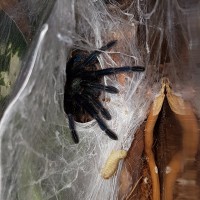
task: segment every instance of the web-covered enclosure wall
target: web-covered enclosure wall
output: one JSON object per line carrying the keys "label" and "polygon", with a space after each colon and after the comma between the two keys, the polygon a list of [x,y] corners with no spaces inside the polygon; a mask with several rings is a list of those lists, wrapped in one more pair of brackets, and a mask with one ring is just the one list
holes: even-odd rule
{"label": "web-covered enclosure wall", "polygon": [[[32,42],[37,30],[44,22],[47,18],[49,14],[54,2],[45,0],[39,1],[25,0],[27,1],[7,0],[2,0],[0,3],[0,47],[1,45],[0,52],[0,118],[1,118],[9,102],[15,94],[19,91],[15,88],[20,88],[22,81],[23,83],[24,78],[19,77],[18,80],[19,83],[16,83],[16,80],[19,75],[20,70],[22,65],[22,60],[25,60],[26,51]],[[25,77],[25,72],[27,68],[25,66],[21,72]],[[14,89],[15,92],[13,92],[13,87]]]}
{"label": "web-covered enclosure wall", "polygon": [[[161,87],[161,78],[165,76],[170,79],[173,89],[185,99],[191,101],[198,115],[200,114],[199,97],[199,42],[199,2],[194,1],[190,4],[185,1],[159,0],[146,1],[142,0],[130,1],[76,0],[58,0],[55,4],[47,20],[39,30],[29,50],[27,57],[22,68],[26,70],[26,76],[18,88],[15,96],[6,109],[0,123],[1,149],[1,198],[5,200],[37,200],[77,199],[86,200],[90,199],[105,200],[117,199],[119,187],[118,180],[121,163],[114,177],[105,181],[100,174],[102,167],[111,151],[121,149],[128,150],[134,138],[135,132],[146,118],[151,104]],[[106,44],[112,40],[118,40],[117,45],[110,50],[105,52],[98,58],[101,68],[141,65],[145,67],[145,72],[105,77],[104,80],[105,84],[112,85],[119,89],[120,93],[116,95],[110,94],[102,94],[102,102],[112,115],[112,119],[106,123],[119,137],[118,141],[114,141],[105,135],[98,126],[95,120],[85,123],[76,123],[77,130],[80,138],[80,144],[73,144],[63,106],[64,84],[66,80],[65,73],[66,63],[74,49],[79,49],[91,52]]]}

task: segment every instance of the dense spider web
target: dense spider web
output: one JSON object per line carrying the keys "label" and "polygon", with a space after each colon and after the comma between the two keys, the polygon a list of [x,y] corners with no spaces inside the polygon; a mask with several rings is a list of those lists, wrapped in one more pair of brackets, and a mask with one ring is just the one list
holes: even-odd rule
{"label": "dense spider web", "polygon": [[[199,78],[200,73],[199,60],[199,3],[195,1],[188,2],[183,0],[153,1],[109,1],[87,1],[58,0],[55,5],[48,19],[36,35],[24,62],[22,70],[26,69],[26,79],[23,75],[16,88],[15,96],[5,111],[0,124],[1,146],[1,197],[5,200],[22,200],[85,199],[117,199],[118,183],[118,173],[110,180],[103,180],[100,175],[101,168],[112,150],[123,149],[128,150],[134,138],[134,133],[147,116],[151,104],[160,89],[160,78],[167,75],[173,84],[173,89],[185,99],[191,101],[198,115],[200,114],[199,95]],[[114,142],[102,132],[95,121],[82,124],[76,124],[80,140],[78,145],[73,143],[63,109],[63,93],[65,78],[65,70],[66,62],[69,57],[71,50],[77,48],[90,51],[95,50],[113,39],[118,39],[118,45],[98,58],[102,68],[111,67],[118,67],[126,65],[142,65],[146,67],[145,73],[117,76],[105,77],[105,83],[117,87],[120,91],[119,95],[103,94],[105,107],[109,110],[113,119],[106,124],[117,133],[119,140]]]}

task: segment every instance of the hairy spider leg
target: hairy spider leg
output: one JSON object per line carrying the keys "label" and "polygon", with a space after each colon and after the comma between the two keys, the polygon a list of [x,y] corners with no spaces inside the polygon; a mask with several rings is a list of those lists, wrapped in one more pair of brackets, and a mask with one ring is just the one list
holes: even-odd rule
{"label": "hairy spider leg", "polygon": [[117,42],[117,40],[113,40],[109,42],[104,46],[103,46],[98,50],[105,51],[113,47]]}
{"label": "hairy spider leg", "polygon": [[116,44],[117,40],[112,40],[114,41],[111,41],[104,46],[102,47],[98,50],[94,51],[86,58],[85,59],[80,65],[76,66],[76,72],[78,73],[80,69],[85,67],[86,66],[90,64],[90,65],[95,64],[98,60],[97,61],[97,56],[98,56],[103,52],[101,51],[105,51],[111,48]]}
{"label": "hairy spider leg", "polygon": [[69,122],[69,126],[71,133],[73,139],[75,143],[79,143],[79,138],[77,133],[75,129],[75,125],[73,115],[71,113],[67,113],[68,120]]}
{"label": "hairy spider leg", "polygon": [[108,129],[108,128],[106,124],[104,122],[99,116],[98,113],[95,108],[88,103],[88,102],[83,99],[81,95],[76,95],[75,97],[78,104],[82,105],[83,107],[89,115],[94,118],[97,122],[99,126],[111,139],[116,140],[119,138],[117,136],[112,130]]}
{"label": "hairy spider leg", "polygon": [[86,93],[81,95],[87,100],[87,101],[93,105],[94,105],[95,108],[99,111],[100,111],[100,112],[105,119],[110,120],[111,118],[111,116],[107,109],[106,108],[105,109],[103,105],[98,99],[90,97],[91,95]]}
{"label": "hairy spider leg", "polygon": [[81,73],[79,75],[80,78],[92,78],[99,77],[107,75],[117,74],[125,72],[127,73],[135,71],[138,72],[142,72],[146,69],[144,67],[140,66],[136,66],[132,67],[128,66],[124,66],[124,67],[115,68],[111,68],[103,69],[95,71],[84,71]]}
{"label": "hairy spider leg", "polygon": [[116,87],[112,86],[106,86],[102,84],[93,82],[85,81],[84,80],[81,84],[82,86],[90,88],[94,88],[94,89],[102,91],[106,91],[106,92],[114,94],[119,93],[119,91]]}
{"label": "hairy spider leg", "polygon": [[[72,104],[71,106],[72,102],[70,96],[68,96],[65,92],[64,94],[64,110],[68,118],[69,126],[71,133],[73,139],[75,143],[79,143],[79,138],[77,133],[75,127],[74,119],[72,113]],[[65,85],[65,90],[66,92],[66,83]]]}

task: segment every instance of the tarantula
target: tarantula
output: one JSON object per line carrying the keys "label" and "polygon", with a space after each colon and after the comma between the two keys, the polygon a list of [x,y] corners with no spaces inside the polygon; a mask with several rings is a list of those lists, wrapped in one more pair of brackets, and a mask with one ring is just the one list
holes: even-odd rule
{"label": "tarantula", "polygon": [[112,48],[116,44],[117,40],[113,40],[98,50],[94,51],[87,56],[83,51],[73,56],[69,60],[66,65],[66,81],[64,89],[64,110],[68,118],[69,123],[69,127],[71,131],[72,137],[75,143],[79,143],[79,138],[75,127],[74,118],[77,113],[85,113],[89,114],[92,118],[96,120],[99,126],[111,139],[116,140],[118,139],[117,135],[111,130],[107,126],[103,119],[110,120],[111,116],[107,109],[103,106],[99,99],[102,91],[115,94],[119,92],[118,89],[112,86],[107,86],[101,83],[103,76],[108,75],[117,74],[125,72],[131,72],[135,71],[137,72],[141,72],[145,70],[145,68],[140,66],[132,66],[134,67],[126,66],[118,68],[114,68],[98,69],[96,65],[98,62],[98,57],[102,52]]}

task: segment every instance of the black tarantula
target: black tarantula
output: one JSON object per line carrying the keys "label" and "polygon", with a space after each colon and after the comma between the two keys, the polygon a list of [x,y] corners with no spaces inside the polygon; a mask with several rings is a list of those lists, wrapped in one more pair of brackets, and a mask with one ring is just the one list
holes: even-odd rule
{"label": "black tarantula", "polygon": [[69,60],[66,65],[66,81],[64,89],[64,110],[68,118],[69,122],[69,127],[71,131],[72,137],[75,143],[79,143],[79,138],[75,127],[74,118],[77,113],[85,113],[89,114],[92,118],[96,120],[99,126],[111,139],[116,140],[118,139],[117,135],[111,130],[108,127],[102,118],[102,117],[107,120],[111,120],[111,116],[107,109],[103,106],[99,99],[101,92],[102,91],[115,94],[119,92],[118,89],[112,86],[107,86],[101,83],[102,78],[106,75],[110,75],[117,74],[125,72],[131,72],[135,71],[137,72],[141,72],[145,70],[145,68],[140,66],[132,66],[134,67],[126,66],[118,68],[114,68],[98,69],[96,65],[98,62],[98,57],[102,52],[112,48],[116,44],[116,40],[110,42],[104,46],[88,55],[82,51],[80,53],[73,56]]}

